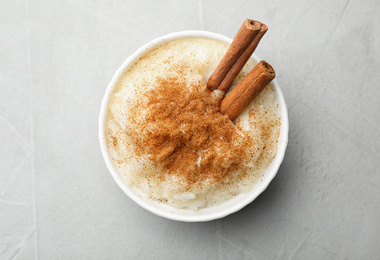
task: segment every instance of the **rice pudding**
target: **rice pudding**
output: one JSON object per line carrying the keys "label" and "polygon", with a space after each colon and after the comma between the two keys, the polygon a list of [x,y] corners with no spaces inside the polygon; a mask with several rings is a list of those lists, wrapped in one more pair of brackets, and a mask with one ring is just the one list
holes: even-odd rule
{"label": "rice pudding", "polygon": [[[231,122],[227,116],[221,114],[219,106],[224,94],[217,90],[210,93],[205,83],[228,49],[228,44],[211,39],[191,37],[169,41],[148,52],[125,70],[115,87],[109,99],[105,130],[106,142],[112,160],[126,184],[132,187],[136,193],[142,197],[181,208],[196,209],[220,204],[238,194],[249,191],[255,182],[260,180],[276,154],[278,137],[280,132],[280,117],[275,93],[270,83],[264,90],[244,111],[235,121]],[[250,59],[233,83],[233,88],[256,64]]]}

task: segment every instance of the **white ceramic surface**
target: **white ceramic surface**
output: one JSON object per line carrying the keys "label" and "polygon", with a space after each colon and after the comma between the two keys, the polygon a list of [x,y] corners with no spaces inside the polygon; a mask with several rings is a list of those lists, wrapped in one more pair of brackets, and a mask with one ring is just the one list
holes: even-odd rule
{"label": "white ceramic surface", "polygon": [[[271,81],[276,93],[281,115],[281,130],[278,145],[278,149],[277,154],[272,163],[267,170],[262,180],[256,183],[249,193],[243,193],[220,205],[201,209],[196,211],[185,209],[177,209],[165,204],[160,203],[141,198],[134,193],[133,188],[125,184],[120,176],[109,155],[105,140],[104,132],[105,126],[105,119],[107,115],[107,107],[110,96],[117,82],[127,67],[140,57],[153,48],[168,41],[189,37],[202,37],[221,41],[229,44],[233,41],[225,36],[218,34],[205,31],[182,31],[165,35],[150,42],[140,48],[129,57],[116,72],[108,86],[104,97],[102,101],[99,119],[99,137],[102,154],[108,169],[118,186],[134,201],[139,205],[153,213],[166,218],[179,221],[192,222],[197,222],[208,221],[224,217],[241,209],[250,203],[265,190],[271,181],[275,176],[283,160],[288,141],[288,118],[287,109],[281,89],[275,80]],[[252,57],[257,63],[261,60],[253,53]]]}

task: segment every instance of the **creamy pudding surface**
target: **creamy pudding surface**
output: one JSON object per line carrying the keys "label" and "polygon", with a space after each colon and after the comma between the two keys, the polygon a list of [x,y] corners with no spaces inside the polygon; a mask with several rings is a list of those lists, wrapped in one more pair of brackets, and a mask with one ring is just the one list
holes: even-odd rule
{"label": "creamy pudding surface", "polygon": [[[131,186],[136,194],[146,199],[168,204],[176,208],[186,208],[194,210],[205,207],[217,205],[241,193],[249,192],[253,187],[254,183],[260,180],[276,154],[280,129],[280,115],[275,93],[270,83],[264,90],[244,111],[233,123],[228,117],[220,113],[220,104],[224,93],[217,90],[210,92],[205,83],[228,49],[229,45],[219,41],[203,38],[183,38],[166,42],[145,54],[124,71],[111,94],[108,105],[105,129],[106,143],[113,162],[127,186]],[[250,59],[233,83],[233,88],[256,64]]]}

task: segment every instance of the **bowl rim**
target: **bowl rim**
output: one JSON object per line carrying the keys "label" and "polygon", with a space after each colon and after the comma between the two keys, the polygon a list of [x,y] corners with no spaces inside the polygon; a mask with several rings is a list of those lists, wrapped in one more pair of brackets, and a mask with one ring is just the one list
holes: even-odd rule
{"label": "bowl rim", "polygon": [[[238,211],[252,202],[265,190],[276,175],[284,158],[288,142],[289,125],[287,107],[282,92],[275,78],[271,83],[275,89],[277,101],[280,107],[281,124],[279,141],[276,155],[271,164],[272,172],[265,172],[266,178],[262,181],[260,186],[248,192],[249,196],[237,204],[224,210],[204,215],[182,215],[171,212],[155,207],[140,197],[123,181],[109,155],[105,135],[105,126],[108,102],[115,87],[118,81],[128,66],[134,61],[149,51],[163,44],[177,39],[188,38],[207,38],[231,44],[232,39],[226,36],[213,32],[198,30],[188,30],[186,31],[174,32],[157,38],[147,43],[139,48],[124,61],[113,76],[106,89],[101,105],[98,122],[99,132],[98,132],[101,151],[103,157],[107,168],[116,183],[123,191],[126,195],[141,207],[159,216],[173,220],[187,222],[204,222],[222,218]],[[257,63],[261,60],[254,54],[250,57]],[[225,203],[222,204],[213,207],[219,207]]]}

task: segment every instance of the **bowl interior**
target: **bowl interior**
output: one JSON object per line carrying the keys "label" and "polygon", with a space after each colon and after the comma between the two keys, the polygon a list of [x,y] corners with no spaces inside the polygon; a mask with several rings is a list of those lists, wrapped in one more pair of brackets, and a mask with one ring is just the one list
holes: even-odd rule
{"label": "bowl interior", "polygon": [[[99,119],[99,136],[101,151],[108,169],[118,186],[134,201],[139,205],[155,214],[169,219],[181,221],[192,222],[208,221],[224,217],[239,210],[254,200],[258,195],[264,191],[276,174],[283,160],[288,140],[288,120],[287,109],[282,92],[275,79],[271,82],[276,94],[280,110],[281,122],[280,134],[277,153],[271,164],[266,170],[262,181],[257,181],[254,185],[249,193],[243,193],[218,206],[203,208],[197,211],[186,209],[177,209],[169,205],[145,199],[137,195],[133,188],[124,183],[110,157],[105,140],[105,123],[107,115],[109,98],[116,84],[125,70],[136,60],[152,49],[169,41],[182,38],[195,37],[202,37],[224,42],[229,44],[233,41],[225,36],[219,34],[203,31],[183,31],[169,34],[154,40],[140,48],[125,61],[115,74],[108,86],[104,97],[102,101]],[[261,60],[253,53],[252,57],[257,63]]]}

